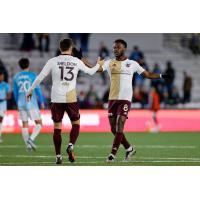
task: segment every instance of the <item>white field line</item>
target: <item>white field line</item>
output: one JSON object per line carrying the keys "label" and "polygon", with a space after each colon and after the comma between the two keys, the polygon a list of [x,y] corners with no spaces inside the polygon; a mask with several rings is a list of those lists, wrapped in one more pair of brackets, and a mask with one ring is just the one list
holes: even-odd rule
{"label": "white field line", "polygon": [[[161,157],[163,158],[157,157],[133,157],[131,162],[133,162],[143,160],[173,160],[171,161],[176,160],[181,160],[196,161],[200,161],[200,158],[196,158],[180,157],[165,157],[167,158]],[[55,156],[43,155],[0,155],[0,157],[9,158],[47,158],[45,159],[51,158],[55,158]],[[77,159],[106,159],[106,157],[98,156],[96,157],[95,155],[94,157],[90,156],[77,156]],[[117,159],[121,159],[122,158],[123,160],[123,157],[117,157]]]}
{"label": "white field line", "polygon": [[[64,164],[69,164],[69,166],[73,166],[75,164],[106,164],[109,166],[110,165],[123,163],[125,164],[127,163],[135,165],[133,164],[136,163],[200,163],[200,159],[199,161],[191,161],[193,160],[189,161],[183,160],[177,161],[173,160],[175,161],[161,160],[154,160],[150,161],[149,159],[149,161],[145,160],[137,160],[135,161],[129,162],[125,162],[119,161],[112,163],[101,162],[95,161],[86,161],[88,162],[81,161],[77,161],[73,164],[64,162],[62,166],[67,166]],[[55,165],[55,163],[53,162],[3,162],[5,163],[0,163],[0,165],[15,165],[13,166],[20,165],[30,165],[34,164],[43,165],[49,164],[51,165]]]}
{"label": "white field line", "polygon": [[[184,149],[193,149],[198,148],[198,146],[194,146],[190,145],[191,146],[185,145],[187,146],[179,145],[181,146],[177,145],[136,145],[136,148],[145,148],[149,149],[148,148],[152,149],[156,148],[155,149],[159,148],[157,149],[163,149],[167,148],[171,149],[175,149],[179,148]],[[111,148],[111,145],[75,145],[75,148],[84,148],[89,149],[100,148],[98,149],[103,148]],[[0,145],[0,149],[3,148],[25,148],[25,145]],[[38,145],[38,148],[54,148],[54,146],[52,145]]]}
{"label": "white field line", "polygon": [[[149,157],[141,157],[137,158],[134,158],[127,163],[145,162],[149,163],[164,162],[200,162],[200,158],[183,158],[185,157],[179,158],[172,158],[174,157],[167,158]],[[7,158],[40,158],[47,159],[52,158],[52,159],[56,157],[54,156],[49,156],[43,155],[39,156],[35,155],[36,156],[30,155],[0,155],[0,157]],[[105,157],[99,156],[95,157],[89,156],[78,156],[77,159],[101,159],[105,160],[107,158]],[[75,163],[90,163],[94,161],[84,161],[86,162],[80,161],[82,162],[78,161]],[[25,163],[27,164],[36,163],[34,162],[27,162]],[[123,159],[122,157],[118,157],[117,159]],[[37,163],[45,163],[43,162],[36,162]],[[97,163],[101,163],[99,160],[99,162],[95,161]],[[121,163],[119,162],[121,161],[117,160],[118,163]],[[4,164],[5,163],[0,163],[0,165]],[[17,162],[14,164],[17,165]],[[24,162],[20,162],[21,164]]]}

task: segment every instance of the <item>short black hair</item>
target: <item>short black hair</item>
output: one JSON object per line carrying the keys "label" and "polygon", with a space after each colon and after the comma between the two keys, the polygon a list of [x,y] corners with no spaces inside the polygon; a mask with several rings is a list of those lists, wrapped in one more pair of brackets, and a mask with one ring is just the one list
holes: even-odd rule
{"label": "short black hair", "polygon": [[73,42],[72,39],[68,38],[67,38],[60,40],[60,50],[63,51],[68,51],[71,46],[73,46]]}
{"label": "short black hair", "polygon": [[121,39],[118,39],[113,42],[115,43],[119,43],[123,44],[126,49],[127,47],[127,42],[125,40]]}
{"label": "short black hair", "polygon": [[21,69],[25,69],[29,67],[29,59],[27,58],[21,58],[18,63]]}

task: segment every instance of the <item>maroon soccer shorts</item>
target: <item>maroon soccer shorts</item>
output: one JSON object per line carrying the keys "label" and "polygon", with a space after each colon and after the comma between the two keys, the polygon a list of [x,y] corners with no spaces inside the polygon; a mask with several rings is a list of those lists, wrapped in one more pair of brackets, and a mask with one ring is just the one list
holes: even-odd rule
{"label": "maroon soccer shorts", "polygon": [[62,121],[65,111],[66,111],[71,121],[76,121],[80,119],[79,108],[79,106],[77,102],[72,102],[74,103],[53,103],[51,104],[51,108],[52,120],[57,123]]}
{"label": "maroon soccer shorts", "polygon": [[117,117],[117,115],[124,116],[127,118],[128,118],[128,113],[130,110],[131,106],[131,102],[127,100],[109,100],[108,105],[108,116],[111,117]]}

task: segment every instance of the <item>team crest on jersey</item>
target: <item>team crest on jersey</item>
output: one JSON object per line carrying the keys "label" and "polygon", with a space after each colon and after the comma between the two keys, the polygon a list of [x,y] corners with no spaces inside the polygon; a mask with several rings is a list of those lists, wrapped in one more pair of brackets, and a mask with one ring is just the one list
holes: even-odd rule
{"label": "team crest on jersey", "polygon": [[126,67],[130,67],[130,65],[132,64],[128,63],[127,62]]}
{"label": "team crest on jersey", "polygon": [[128,105],[126,103],[123,108],[123,109],[125,112],[128,111]]}

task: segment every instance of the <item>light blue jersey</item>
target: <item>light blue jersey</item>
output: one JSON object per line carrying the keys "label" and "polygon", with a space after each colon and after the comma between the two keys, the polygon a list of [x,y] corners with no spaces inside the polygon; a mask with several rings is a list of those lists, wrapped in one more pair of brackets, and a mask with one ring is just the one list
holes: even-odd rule
{"label": "light blue jersey", "polygon": [[7,110],[7,103],[6,99],[7,95],[10,91],[10,85],[7,83],[3,81],[1,82],[0,83],[0,110],[5,111]]}
{"label": "light blue jersey", "polygon": [[13,91],[16,103],[17,103],[18,109],[19,110],[30,110],[39,109],[38,104],[38,100],[40,104],[44,103],[44,100],[41,89],[40,87],[36,87],[33,92],[32,95],[32,99],[31,97],[30,101],[27,101],[26,96],[28,90],[34,81],[36,77],[36,74],[32,72],[26,71],[21,71],[14,76],[13,81]]}

